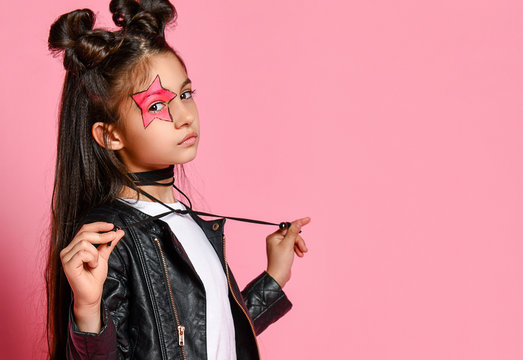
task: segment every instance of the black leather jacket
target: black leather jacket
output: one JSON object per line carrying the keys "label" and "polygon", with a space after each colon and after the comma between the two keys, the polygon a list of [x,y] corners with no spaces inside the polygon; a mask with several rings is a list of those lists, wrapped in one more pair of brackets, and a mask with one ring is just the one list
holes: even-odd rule
{"label": "black leather jacket", "polygon": [[[99,334],[80,332],[75,322],[71,305],[69,313],[69,329],[66,353],[69,359],[206,359],[206,301],[204,287],[182,247],[166,222],[160,220],[153,220],[124,230],[125,234],[110,255],[107,279],[104,284],[102,299],[102,328]],[[225,251],[224,219],[209,221],[191,213],[193,218],[203,230],[218,255],[228,279],[230,303],[235,327],[237,359],[259,359],[256,336],[289,311],[292,305],[277,282],[265,271],[258,276],[240,291],[226,260]],[[78,228],[84,224],[99,221],[109,222],[121,227],[149,218],[146,214],[120,201],[115,201],[91,211],[80,223]]]}

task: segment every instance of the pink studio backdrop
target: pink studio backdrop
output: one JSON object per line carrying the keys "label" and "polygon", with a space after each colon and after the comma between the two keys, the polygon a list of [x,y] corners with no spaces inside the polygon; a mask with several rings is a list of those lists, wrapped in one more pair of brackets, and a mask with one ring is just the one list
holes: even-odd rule
{"label": "pink studio backdrop", "polygon": [[[201,210],[278,222],[309,215],[313,220],[302,232],[310,251],[304,259],[296,259],[292,277],[285,289],[295,307],[259,337],[260,352],[265,359],[396,359],[400,360],[523,359],[523,27],[522,1],[324,1],[182,1],[175,2],[179,12],[178,26],[167,37],[184,58],[197,93],[201,123],[201,141],[197,159],[188,165],[191,182],[205,200],[197,205]],[[64,74],[60,60],[52,58],[46,49],[49,25],[62,13],[87,6],[99,14],[99,24],[109,26],[108,0],[67,0],[44,2],[32,0],[23,4],[8,1],[0,14],[3,55],[1,60],[2,138],[0,142],[2,199],[0,264],[2,277],[0,352],[5,359],[43,359],[44,294],[43,271],[47,225],[53,177],[59,96]],[[244,285],[265,267],[265,238],[274,228],[227,221],[228,258],[240,283]]]}

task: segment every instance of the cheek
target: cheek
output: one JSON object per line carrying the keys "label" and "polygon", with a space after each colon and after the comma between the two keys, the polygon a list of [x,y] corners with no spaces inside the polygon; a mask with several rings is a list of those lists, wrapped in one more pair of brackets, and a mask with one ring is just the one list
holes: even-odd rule
{"label": "cheek", "polygon": [[164,130],[153,127],[154,122],[146,129],[142,128],[138,128],[133,132],[128,134],[126,147],[128,154],[137,159],[150,160],[162,155],[169,146],[169,142]]}
{"label": "cheek", "polygon": [[139,140],[146,135],[145,129],[142,122],[141,117],[133,117],[135,116],[128,118],[128,122],[126,124],[126,129],[125,136],[128,142],[134,142]]}
{"label": "cheek", "polygon": [[143,131],[143,124],[141,112],[138,108],[134,102],[125,102],[120,109],[120,119],[124,133],[129,137],[137,132],[140,128],[140,126]]}
{"label": "cheek", "polygon": [[154,128],[152,128],[154,121],[148,128],[144,128],[141,113],[137,114],[132,113],[128,115],[125,119],[124,124],[123,136],[124,140],[124,146],[128,148],[129,151],[136,152],[142,152],[142,148],[150,147],[154,140]]}
{"label": "cheek", "polygon": [[194,104],[190,109],[192,116],[194,120],[193,120],[195,125],[198,126],[199,124],[199,115],[198,110],[196,106],[196,104]]}

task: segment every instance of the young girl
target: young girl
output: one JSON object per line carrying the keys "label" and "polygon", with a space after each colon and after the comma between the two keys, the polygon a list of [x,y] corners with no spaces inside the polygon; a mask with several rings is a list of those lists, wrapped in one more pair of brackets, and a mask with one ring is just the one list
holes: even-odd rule
{"label": "young girl", "polygon": [[95,19],[92,10],[84,9],[62,15],[51,27],[48,44],[52,51],[63,54],[66,74],[61,103],[55,183],[53,192],[51,238],[46,276],[48,303],[48,338],[50,359],[259,359],[256,336],[291,309],[291,304],[282,290],[290,275],[294,253],[301,257],[307,249],[299,231],[311,218],[299,219],[267,236],[267,269],[240,291],[227,263],[225,251],[224,218],[212,221],[201,219],[189,206],[175,199],[173,189],[173,165],[183,175],[183,165],[196,157],[200,131],[198,115],[185,65],[164,39],[165,26],[176,18],[176,10],[167,0],[120,1],[112,0],[110,6],[114,21],[122,29],[114,32],[93,28]]}

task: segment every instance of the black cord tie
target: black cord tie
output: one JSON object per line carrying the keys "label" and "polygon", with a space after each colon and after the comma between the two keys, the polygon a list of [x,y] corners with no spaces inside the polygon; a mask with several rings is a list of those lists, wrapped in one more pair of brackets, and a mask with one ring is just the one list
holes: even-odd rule
{"label": "black cord tie", "polygon": [[[276,225],[282,230],[290,227],[292,223],[288,222],[274,223],[265,221],[236,217],[218,215],[194,210],[192,208],[192,204],[187,195],[174,185],[174,165],[170,165],[168,168],[143,172],[130,173],[128,174],[137,186],[152,185],[170,186],[171,185],[187,199],[189,205],[188,209],[174,209],[153,196],[142,189],[138,188],[139,192],[153,201],[160,203],[161,204],[170,210],[155,216],[151,216],[147,219],[139,221],[124,227],[123,228],[115,226],[114,230],[122,229],[131,227],[160,218],[173,213],[183,214],[192,213],[199,215],[225,218],[233,220],[268,225]],[[158,183],[157,180],[163,180],[172,178],[172,181],[165,183]]]}

